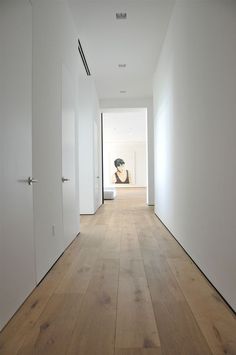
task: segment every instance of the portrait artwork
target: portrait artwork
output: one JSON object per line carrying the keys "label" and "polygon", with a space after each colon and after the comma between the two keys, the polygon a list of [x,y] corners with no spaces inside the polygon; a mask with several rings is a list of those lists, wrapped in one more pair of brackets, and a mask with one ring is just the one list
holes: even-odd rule
{"label": "portrait artwork", "polygon": [[121,153],[121,154],[114,156],[113,154],[110,158],[111,182],[112,184],[116,184],[118,186],[131,185],[135,184],[135,154],[133,153]]}

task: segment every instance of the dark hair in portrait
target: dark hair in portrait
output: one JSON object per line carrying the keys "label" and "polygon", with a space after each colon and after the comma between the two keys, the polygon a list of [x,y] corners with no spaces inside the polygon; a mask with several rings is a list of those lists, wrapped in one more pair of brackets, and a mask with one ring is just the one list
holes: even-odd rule
{"label": "dark hair in portrait", "polygon": [[119,158],[117,158],[116,160],[115,158],[114,164],[116,168],[120,166],[125,164],[124,160]]}

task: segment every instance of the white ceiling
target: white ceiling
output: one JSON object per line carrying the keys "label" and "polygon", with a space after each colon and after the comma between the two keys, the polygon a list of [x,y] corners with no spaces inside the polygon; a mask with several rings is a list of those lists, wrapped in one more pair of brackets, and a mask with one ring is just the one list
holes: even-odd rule
{"label": "white ceiling", "polygon": [[111,112],[103,114],[103,136],[104,142],[146,142],[146,110],[131,110],[129,111]]}
{"label": "white ceiling", "polygon": [[[68,0],[77,25],[79,37],[92,75],[94,78],[100,99],[117,98],[124,98],[145,97],[152,96],[152,79],[155,68],[156,67],[162,44],[168,25],[174,0],[73,0]],[[127,12],[127,20],[116,20],[116,12]],[[127,68],[118,68],[118,63],[126,63]],[[127,91],[126,93],[120,93],[121,89]]]}

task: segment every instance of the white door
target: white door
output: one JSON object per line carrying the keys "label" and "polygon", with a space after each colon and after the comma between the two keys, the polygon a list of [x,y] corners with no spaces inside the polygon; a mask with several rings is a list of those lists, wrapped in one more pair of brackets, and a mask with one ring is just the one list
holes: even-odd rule
{"label": "white door", "polygon": [[4,326],[36,285],[35,274],[33,227],[32,186],[27,183],[27,178],[32,176],[32,148],[31,144],[32,136],[31,127],[32,121],[32,7],[29,0],[0,0],[0,135],[1,172],[0,191],[0,292],[0,329]]}
{"label": "white door", "polygon": [[63,203],[63,213],[64,235],[64,246],[67,247],[77,235],[78,231],[78,226],[77,222],[79,217],[79,211],[76,210],[75,179],[76,176],[75,171],[75,115],[74,92],[73,82],[69,72],[64,65],[62,71],[62,181]]}

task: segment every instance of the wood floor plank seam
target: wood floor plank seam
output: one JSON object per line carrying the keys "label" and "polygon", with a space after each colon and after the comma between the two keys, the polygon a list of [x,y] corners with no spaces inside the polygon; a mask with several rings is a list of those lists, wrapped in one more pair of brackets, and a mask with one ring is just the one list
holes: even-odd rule
{"label": "wood floor plank seam", "polygon": [[[143,258],[142,249],[140,245],[140,249],[142,256],[142,260],[143,266],[147,281],[148,288],[151,300],[152,300],[152,306],[155,319],[156,325],[159,335],[161,344],[160,349],[160,355],[164,355],[162,351],[162,345],[160,333],[159,329],[157,315],[156,317],[155,311],[153,305],[153,300],[151,292],[150,287],[148,280],[147,274],[145,268],[144,260]],[[176,353],[175,355],[177,355]],[[137,226],[136,227],[137,229]]]}
{"label": "wood floor plank seam", "polygon": [[[120,274],[120,257],[119,259],[119,267],[118,280],[116,300],[116,317],[115,324],[117,324],[118,308],[118,294],[119,290]],[[114,342],[114,350],[113,354],[115,355],[116,349],[116,345],[117,327],[115,327]],[[120,239],[120,247],[119,256],[121,253],[121,236]]]}
{"label": "wood floor plank seam", "polygon": [[[220,351],[214,347],[207,335],[207,333],[202,330],[201,327],[199,320],[197,316],[199,312],[199,309],[195,315],[195,313],[192,305],[189,299],[185,294],[178,277],[175,277],[177,282],[183,293],[191,311],[202,333],[205,338],[208,345],[211,350],[213,355],[216,355],[221,354],[221,349]],[[215,340],[214,344],[220,340],[220,345],[222,348],[222,353],[225,354],[231,354],[231,350],[227,349],[228,344],[225,344],[222,342],[223,336],[222,339],[219,331],[213,323],[213,330],[215,334]],[[198,269],[189,257],[190,264],[189,262],[189,264],[193,269],[197,268],[196,269],[202,280],[208,285],[209,289],[212,289],[213,292],[217,292],[215,290],[205,277]],[[221,302],[222,306],[226,308],[228,312],[228,313],[232,315],[232,318],[236,319],[235,315],[233,314],[231,310],[225,302],[223,298],[219,298],[218,302]],[[167,258],[167,263],[169,264],[173,274],[175,274],[174,273],[170,264],[170,260],[174,261],[174,258]],[[231,339],[235,342],[234,343],[236,349],[236,323],[234,327],[235,331],[235,339]],[[232,355],[236,354],[236,351],[232,353],[232,354]]]}
{"label": "wood floor plank seam", "polygon": [[[112,327],[108,330],[105,324],[101,324],[98,329],[97,327],[102,319],[107,322],[108,318],[113,322],[112,318],[110,318],[110,310],[108,314],[105,308],[107,303],[108,307],[110,303],[110,298],[109,293],[114,291],[115,279],[110,278],[116,271],[109,270],[110,263],[113,259],[108,258],[104,259],[104,252],[107,241],[108,233],[108,229],[106,225],[106,233],[103,234],[104,239],[100,246],[97,256],[97,262],[94,263],[94,270],[98,265],[98,269],[93,271],[93,275],[89,283],[88,288],[83,297],[83,301],[80,315],[73,332],[72,337],[72,342],[68,347],[66,354],[77,354],[84,353],[85,349],[85,346],[92,350],[85,354],[95,354],[104,353],[104,355],[108,354],[107,351],[109,351],[109,354],[113,355],[114,351],[115,323],[114,319],[114,332]],[[99,342],[99,338],[97,338],[96,329],[100,335],[102,331],[103,341],[104,341],[105,332],[106,328],[110,334],[108,338],[114,337],[110,344],[105,342],[105,346],[101,341],[98,345],[98,349],[93,347],[97,344],[95,342],[93,346],[93,341]],[[111,290],[110,284],[106,284],[108,280],[112,281],[113,285]],[[98,289],[94,287],[94,282],[97,282]],[[109,285],[108,294],[106,292],[106,285]],[[110,347],[113,343],[112,354]],[[117,285],[116,286],[115,294],[117,294]],[[83,330],[83,327],[88,327],[88,329]],[[98,313],[99,307],[102,312]],[[108,267],[103,268],[106,263]],[[95,310],[95,314],[92,314],[93,310]],[[117,264],[116,259],[114,264]],[[118,284],[118,276],[117,278],[117,282]],[[116,302],[115,304],[115,310],[116,308]],[[113,310],[111,314],[114,314]],[[100,349],[105,347],[105,349]],[[103,330],[104,325],[105,329]]]}
{"label": "wood floor plank seam", "polygon": [[[192,315],[195,320],[196,325],[199,330],[199,331],[205,340],[208,345],[210,350],[211,350],[211,354],[214,355],[214,353],[213,353],[209,343],[208,344],[207,338],[206,338],[204,333],[203,333],[201,328],[199,324],[197,319],[196,318],[191,306],[190,305],[182,288],[181,287],[181,286],[175,276],[171,268],[170,267],[170,271],[175,279],[179,286],[180,292],[181,292],[183,297],[185,300],[185,301],[188,305],[189,311],[190,311]],[[166,260],[169,266],[168,259],[169,258],[166,258]]]}
{"label": "wood floor plank seam", "polygon": [[[155,318],[156,325],[158,332],[160,338],[160,333],[159,331],[157,318],[155,314],[155,309],[154,311],[152,296],[148,280],[146,272],[144,263],[144,259],[142,257],[142,261],[144,272],[146,277],[149,293],[150,297],[152,301],[152,308]],[[142,249],[140,245],[140,250],[142,255]],[[137,228],[136,226],[135,224],[135,228]]]}
{"label": "wood floor plank seam", "polygon": [[[91,275],[87,288],[83,295],[81,303],[81,305],[80,309],[82,309],[84,304],[85,304],[86,300],[86,293],[89,287],[90,281],[91,283],[92,276],[93,275]],[[72,339],[76,330],[76,326],[79,321],[79,319],[78,319],[75,325],[73,330],[72,331],[72,337],[71,335]],[[68,344],[68,346],[66,350],[66,353],[64,354],[69,354],[70,346],[70,344]],[[93,266],[94,266],[96,262],[99,258],[98,255],[94,261]],[[99,252],[97,252],[101,254],[99,255],[101,255],[102,244],[99,248]]]}
{"label": "wood floor plank seam", "polygon": [[[149,290],[153,305],[155,304],[155,300],[153,299],[148,275],[146,271],[146,267],[144,261],[143,250],[141,247],[140,250],[141,248],[142,258],[143,256],[142,260],[144,265],[144,269],[146,276],[147,281]],[[159,324],[157,312],[156,313],[154,308],[154,313],[156,321],[157,327],[157,328],[159,331],[161,343],[161,350],[163,347],[163,345],[161,332],[158,325]],[[203,337],[206,340],[201,330],[193,313],[191,308],[189,307],[188,311],[192,314],[193,319],[195,320],[195,327],[198,328],[199,332]],[[181,288],[179,286],[179,291],[181,294],[186,303],[187,304],[188,304],[184,294]],[[170,267],[170,273],[171,273],[173,278],[177,281]],[[214,355],[211,351],[207,353],[213,355]],[[167,258],[165,254],[165,259],[167,262]],[[198,355],[204,355],[202,354],[198,353],[200,354]],[[177,355],[177,354],[178,353],[174,354]],[[209,349],[210,351],[210,348]]]}
{"label": "wood floor plank seam", "polygon": [[[189,306],[189,311],[192,315],[195,321],[195,325],[198,329],[200,334],[202,335],[205,340],[206,340],[203,333],[202,332],[200,328],[190,307]],[[159,331],[159,335],[161,333],[158,326],[158,317],[155,311],[154,310],[154,314],[156,319],[157,327]],[[152,292],[150,291],[152,301],[152,304],[155,304],[155,300],[154,302],[152,295]],[[162,336],[160,335],[161,345],[161,349],[163,346]],[[150,286],[148,278],[147,279],[149,290],[150,290]],[[211,351],[208,354],[214,355]],[[175,355],[176,355],[179,353],[175,353]],[[200,354],[198,355],[204,355],[202,354],[198,353]],[[206,343],[208,343],[207,340]]]}
{"label": "wood floor plank seam", "polygon": [[[130,293],[126,296],[137,298],[137,301],[141,301],[140,296],[145,289],[146,291],[145,302],[139,304],[140,309],[148,313],[144,316],[139,311],[139,321],[141,321],[143,325],[148,327],[147,329],[143,328],[141,334],[136,325],[131,334],[129,335],[133,337],[133,340],[121,340],[121,332],[119,335],[119,340],[120,341],[116,340],[116,348],[121,348],[121,343],[123,350],[128,349],[135,348],[135,344],[139,343],[139,349],[155,348],[159,350],[159,336],[154,315],[154,311],[152,305],[147,283],[144,277],[138,274],[134,273],[131,269],[129,275],[129,269],[127,275],[124,274],[125,269],[123,269],[123,273],[120,278],[123,282],[128,277],[129,282],[133,281],[135,288],[133,289],[134,293]],[[126,214],[124,224],[127,228],[126,235],[127,233],[127,242],[123,246],[123,253],[129,252],[128,253],[125,258],[128,258],[130,266],[134,265],[133,262],[141,263],[143,269],[143,264],[141,258],[141,254],[137,259],[137,255],[132,253],[132,246],[136,248],[140,251],[140,246],[137,235],[135,225],[133,218],[133,210],[128,210]],[[133,307],[135,304],[128,303],[123,297],[123,303],[120,305],[127,308],[128,305]],[[141,292],[140,286],[135,286],[138,281],[138,285],[141,280],[145,280],[145,284],[143,284],[144,289]],[[120,317],[120,321],[126,317],[124,313],[121,312]],[[122,329],[122,334],[127,337],[127,333],[126,335]],[[120,303],[123,296],[120,293]],[[123,241],[125,237],[125,233],[123,239]],[[135,318],[132,320],[135,321]]]}

